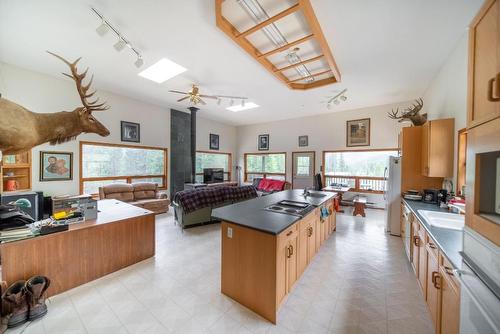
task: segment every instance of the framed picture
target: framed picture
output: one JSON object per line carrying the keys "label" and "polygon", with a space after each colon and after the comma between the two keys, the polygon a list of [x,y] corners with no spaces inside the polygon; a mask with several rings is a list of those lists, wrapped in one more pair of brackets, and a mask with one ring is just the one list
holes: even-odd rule
{"label": "framed picture", "polygon": [[306,135],[302,135],[304,136],[299,136],[298,139],[298,146],[301,147],[307,147],[308,145],[308,136]]}
{"label": "framed picture", "polygon": [[366,119],[351,120],[346,122],[347,126],[346,133],[346,147],[365,146],[370,146],[370,131],[371,133],[370,124],[370,119],[368,118]]}
{"label": "framed picture", "polygon": [[123,121],[121,121],[121,141],[128,142],[134,142],[139,143],[140,141],[140,125],[139,123],[135,123]]}
{"label": "framed picture", "polygon": [[217,134],[210,134],[209,137],[209,146],[210,150],[219,150],[219,135]]}
{"label": "framed picture", "polygon": [[261,151],[265,150],[269,150],[269,134],[258,135],[258,150]]}
{"label": "framed picture", "polygon": [[40,151],[40,181],[65,181],[73,179],[73,152],[58,152]]}

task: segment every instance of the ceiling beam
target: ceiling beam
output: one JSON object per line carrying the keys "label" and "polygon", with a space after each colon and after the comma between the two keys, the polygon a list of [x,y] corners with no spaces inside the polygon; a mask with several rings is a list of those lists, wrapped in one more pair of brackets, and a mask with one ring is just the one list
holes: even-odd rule
{"label": "ceiling beam", "polygon": [[294,46],[305,42],[313,38],[315,34],[311,34],[304,37],[287,44],[283,46],[277,48],[265,53],[258,56],[258,58],[266,58],[269,56],[274,54],[288,49]]}
{"label": "ceiling beam", "polygon": [[287,9],[268,19],[243,32],[236,36],[237,40],[243,37],[245,37],[259,30],[260,30],[266,26],[287,16],[295,12],[301,8],[301,6],[298,2],[297,4]]}
{"label": "ceiling beam", "polygon": [[309,24],[311,31],[315,36],[316,40],[319,44],[326,59],[338,83],[341,81],[341,75],[335,60],[329,46],[327,41],[323,34],[322,30],[309,0],[299,0],[303,13],[307,20]]}
{"label": "ceiling beam", "polygon": [[288,87],[295,90],[306,90],[321,87],[323,86],[337,83],[337,80],[333,76],[328,78],[312,81],[314,82],[303,84],[305,83],[292,83],[288,84]]}
{"label": "ceiling beam", "polygon": [[296,67],[302,65],[321,59],[325,55],[321,55],[299,62],[295,63],[291,65],[280,68],[275,70],[275,72],[282,72]]}
{"label": "ceiling beam", "polygon": [[289,80],[288,83],[293,83],[295,82],[304,80],[308,78],[314,78],[321,75],[332,72],[332,70],[330,69],[324,71],[312,74],[308,76],[298,78],[293,80]]}

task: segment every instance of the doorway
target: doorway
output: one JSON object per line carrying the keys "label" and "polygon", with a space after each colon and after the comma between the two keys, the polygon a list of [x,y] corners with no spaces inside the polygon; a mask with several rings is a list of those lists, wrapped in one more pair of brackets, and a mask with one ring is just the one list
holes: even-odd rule
{"label": "doorway", "polygon": [[314,184],[315,160],[315,151],[303,151],[301,152],[292,152],[292,189],[302,189],[306,187],[313,188]]}

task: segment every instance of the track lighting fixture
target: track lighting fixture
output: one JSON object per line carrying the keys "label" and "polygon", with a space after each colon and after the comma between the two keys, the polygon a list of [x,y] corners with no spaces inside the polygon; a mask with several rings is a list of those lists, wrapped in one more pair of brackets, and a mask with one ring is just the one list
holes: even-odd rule
{"label": "track lighting fixture", "polygon": [[333,101],[335,105],[337,105],[341,102],[337,99],[336,99]]}
{"label": "track lighting fixture", "polygon": [[124,40],[119,38],[118,41],[112,46],[114,47],[116,51],[120,52],[121,51],[125,48],[126,44]]}
{"label": "track lighting fixture", "polygon": [[340,98],[342,101],[346,101],[347,99],[348,98],[344,95],[340,96]]}
{"label": "track lighting fixture", "polygon": [[230,106],[233,106],[234,105],[234,101],[232,98],[230,101]]}
{"label": "track lighting fixture", "polygon": [[103,19],[101,24],[96,28],[96,31],[99,36],[104,36],[109,31],[109,27],[105,20]]}
{"label": "track lighting fixture", "polygon": [[134,65],[138,68],[140,68],[144,63],[144,61],[140,55],[134,63]]}
{"label": "track lighting fixture", "polygon": [[348,91],[347,90],[346,88],[339,93],[334,96],[327,101],[327,108],[330,109],[331,107],[331,103],[335,103],[333,104],[338,105],[341,103],[339,102],[344,102],[347,100],[347,96],[344,94]]}
{"label": "track lighting fixture", "polygon": [[101,20],[101,23],[96,29],[97,34],[102,37],[110,30],[115,34],[118,40],[113,46],[115,50],[119,52],[123,50],[126,46],[133,52],[134,52],[138,59],[133,63],[138,69],[145,63],[140,52],[113,26],[109,22],[97,9],[91,7],[92,12]]}
{"label": "track lighting fixture", "polygon": [[220,106],[222,101],[221,98],[218,98],[217,101],[217,105],[219,105]]}
{"label": "track lighting fixture", "polygon": [[245,100],[242,100],[241,102],[241,106],[244,107],[245,107]]}

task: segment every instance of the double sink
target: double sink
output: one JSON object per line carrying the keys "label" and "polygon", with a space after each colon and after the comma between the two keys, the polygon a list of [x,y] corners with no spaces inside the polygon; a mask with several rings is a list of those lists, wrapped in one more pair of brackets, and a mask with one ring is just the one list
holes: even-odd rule
{"label": "double sink", "polygon": [[418,210],[418,212],[426,221],[430,225],[435,227],[456,230],[464,230],[464,222],[465,216],[459,214],[442,212],[426,210]]}
{"label": "double sink", "polygon": [[[314,206],[307,202],[294,201],[290,200],[283,200],[267,207],[263,210],[274,212],[291,215],[301,217],[303,217],[313,210]],[[317,194],[320,195],[322,194]]]}

